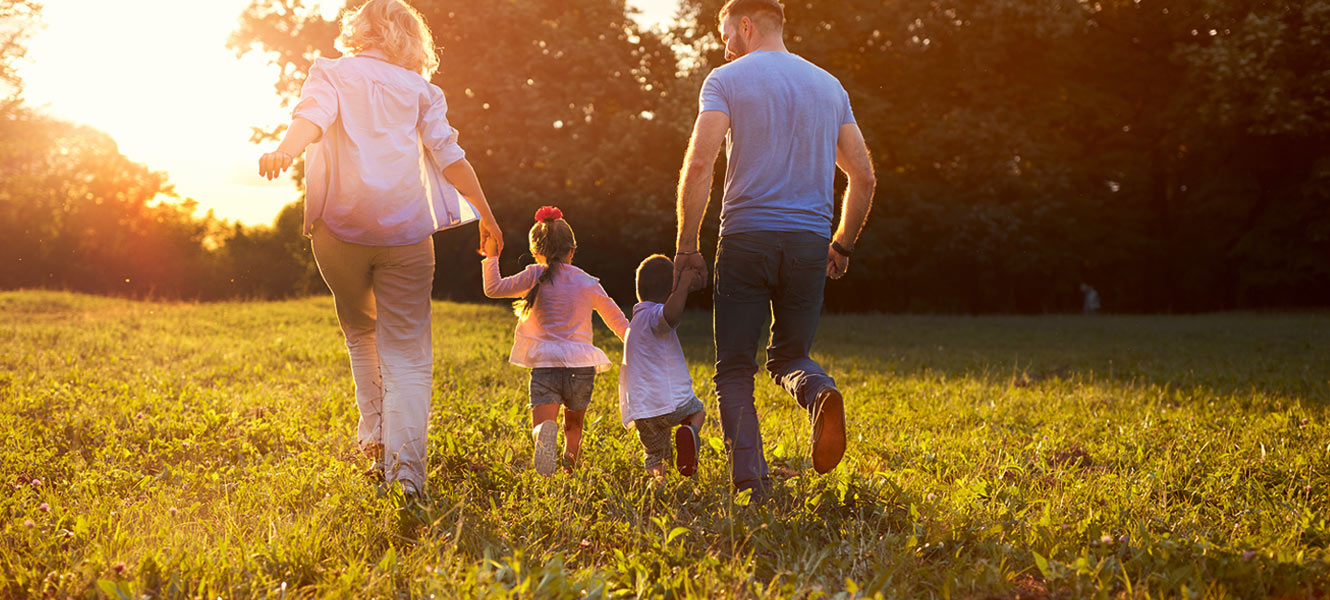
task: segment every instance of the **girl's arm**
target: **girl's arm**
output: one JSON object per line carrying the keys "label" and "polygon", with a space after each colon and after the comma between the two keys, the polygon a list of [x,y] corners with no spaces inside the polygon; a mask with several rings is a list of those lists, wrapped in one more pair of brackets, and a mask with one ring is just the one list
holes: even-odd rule
{"label": "girl's arm", "polygon": [[538,265],[531,265],[521,272],[511,277],[501,278],[497,256],[489,256],[482,261],[482,270],[485,295],[490,298],[519,298],[525,295],[531,288],[535,286],[545,267]]}
{"label": "girl's arm", "polygon": [[259,174],[269,180],[274,179],[291,166],[295,158],[304,152],[308,145],[319,140],[322,134],[321,128],[311,121],[303,117],[295,117],[287,130],[282,141],[276,150],[262,155],[259,161]]}
{"label": "girl's arm", "polygon": [[602,319],[621,341],[625,339],[626,333],[629,323],[619,307],[607,294],[601,285],[597,283],[590,290],[594,310],[599,313]]}

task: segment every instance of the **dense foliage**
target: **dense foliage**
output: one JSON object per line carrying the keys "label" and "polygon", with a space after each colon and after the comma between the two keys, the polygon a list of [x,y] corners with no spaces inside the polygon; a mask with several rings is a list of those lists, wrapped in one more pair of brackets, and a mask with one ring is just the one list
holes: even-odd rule
{"label": "dense foliage", "polygon": [[[1330,0],[1259,2],[1255,0],[844,0],[787,2],[789,47],[838,76],[848,90],[879,170],[876,204],[848,277],[828,286],[831,309],[990,312],[1066,311],[1079,307],[1079,282],[1098,288],[1109,311],[1174,311],[1327,305],[1330,301],[1330,57]],[[437,82],[449,96],[450,113],[510,240],[505,269],[518,268],[530,215],[541,204],[561,204],[579,235],[578,261],[624,303],[632,299],[631,269],[648,252],[672,250],[674,189],[702,77],[721,61],[713,20],[722,0],[686,0],[671,31],[648,30],[630,18],[623,0],[561,0],[557,2],[463,2],[418,0],[444,52]],[[231,40],[238,52],[263,51],[284,68],[275,90],[288,101],[294,98],[313,57],[332,56],[336,26],[297,0],[255,0]],[[230,269],[233,288],[208,284],[180,286],[180,294],[285,295],[320,288],[294,222],[243,233],[245,257],[270,252],[268,260]],[[437,296],[457,299],[480,297],[471,229],[438,235]],[[715,244],[715,200],[703,245]],[[0,199],[27,194],[4,179]],[[30,279],[0,281],[0,288],[33,284]],[[208,255],[227,245],[218,237]],[[84,280],[72,271],[55,278]]]}

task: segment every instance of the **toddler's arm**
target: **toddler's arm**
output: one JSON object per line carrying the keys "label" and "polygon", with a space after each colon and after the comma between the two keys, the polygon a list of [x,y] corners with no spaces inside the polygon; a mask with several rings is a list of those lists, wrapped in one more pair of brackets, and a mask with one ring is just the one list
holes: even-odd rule
{"label": "toddler's arm", "polygon": [[482,262],[482,270],[485,295],[490,298],[519,298],[525,295],[531,288],[535,286],[544,268],[539,265],[531,265],[521,272],[511,277],[501,278],[499,270],[497,251],[495,256],[487,256]]}
{"label": "toddler's arm", "polygon": [[686,301],[687,295],[698,274],[695,270],[686,270],[679,274],[678,283],[668,298],[663,309],[663,317],[670,328],[678,327]]}
{"label": "toddler's arm", "polygon": [[629,323],[616,303],[610,298],[601,285],[597,284],[590,289],[594,309],[600,314],[602,319],[621,341],[625,339],[626,333]]}

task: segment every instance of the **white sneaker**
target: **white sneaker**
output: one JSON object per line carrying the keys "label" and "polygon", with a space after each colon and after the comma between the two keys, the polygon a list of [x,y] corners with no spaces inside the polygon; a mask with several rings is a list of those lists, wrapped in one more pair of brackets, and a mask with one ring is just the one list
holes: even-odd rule
{"label": "white sneaker", "polygon": [[549,477],[556,471],[558,454],[557,441],[557,423],[552,420],[547,420],[536,426],[533,430],[533,437],[535,444],[533,455],[533,462],[536,471],[544,477]]}

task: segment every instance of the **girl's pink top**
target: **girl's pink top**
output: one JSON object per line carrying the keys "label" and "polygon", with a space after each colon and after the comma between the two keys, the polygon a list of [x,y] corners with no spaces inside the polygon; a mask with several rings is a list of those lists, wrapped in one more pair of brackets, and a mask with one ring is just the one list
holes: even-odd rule
{"label": "girl's pink top", "polygon": [[[598,279],[571,265],[561,265],[550,281],[542,283],[534,307],[526,318],[519,321],[515,331],[515,339],[509,362],[526,368],[549,367],[595,367],[598,373],[610,369],[611,360],[593,344],[591,313],[596,310],[609,328],[622,340],[629,324],[621,310],[605,292]],[[501,279],[497,257],[487,257],[482,262],[485,295],[492,298],[522,298],[536,283],[548,267],[534,263],[514,276]]]}

